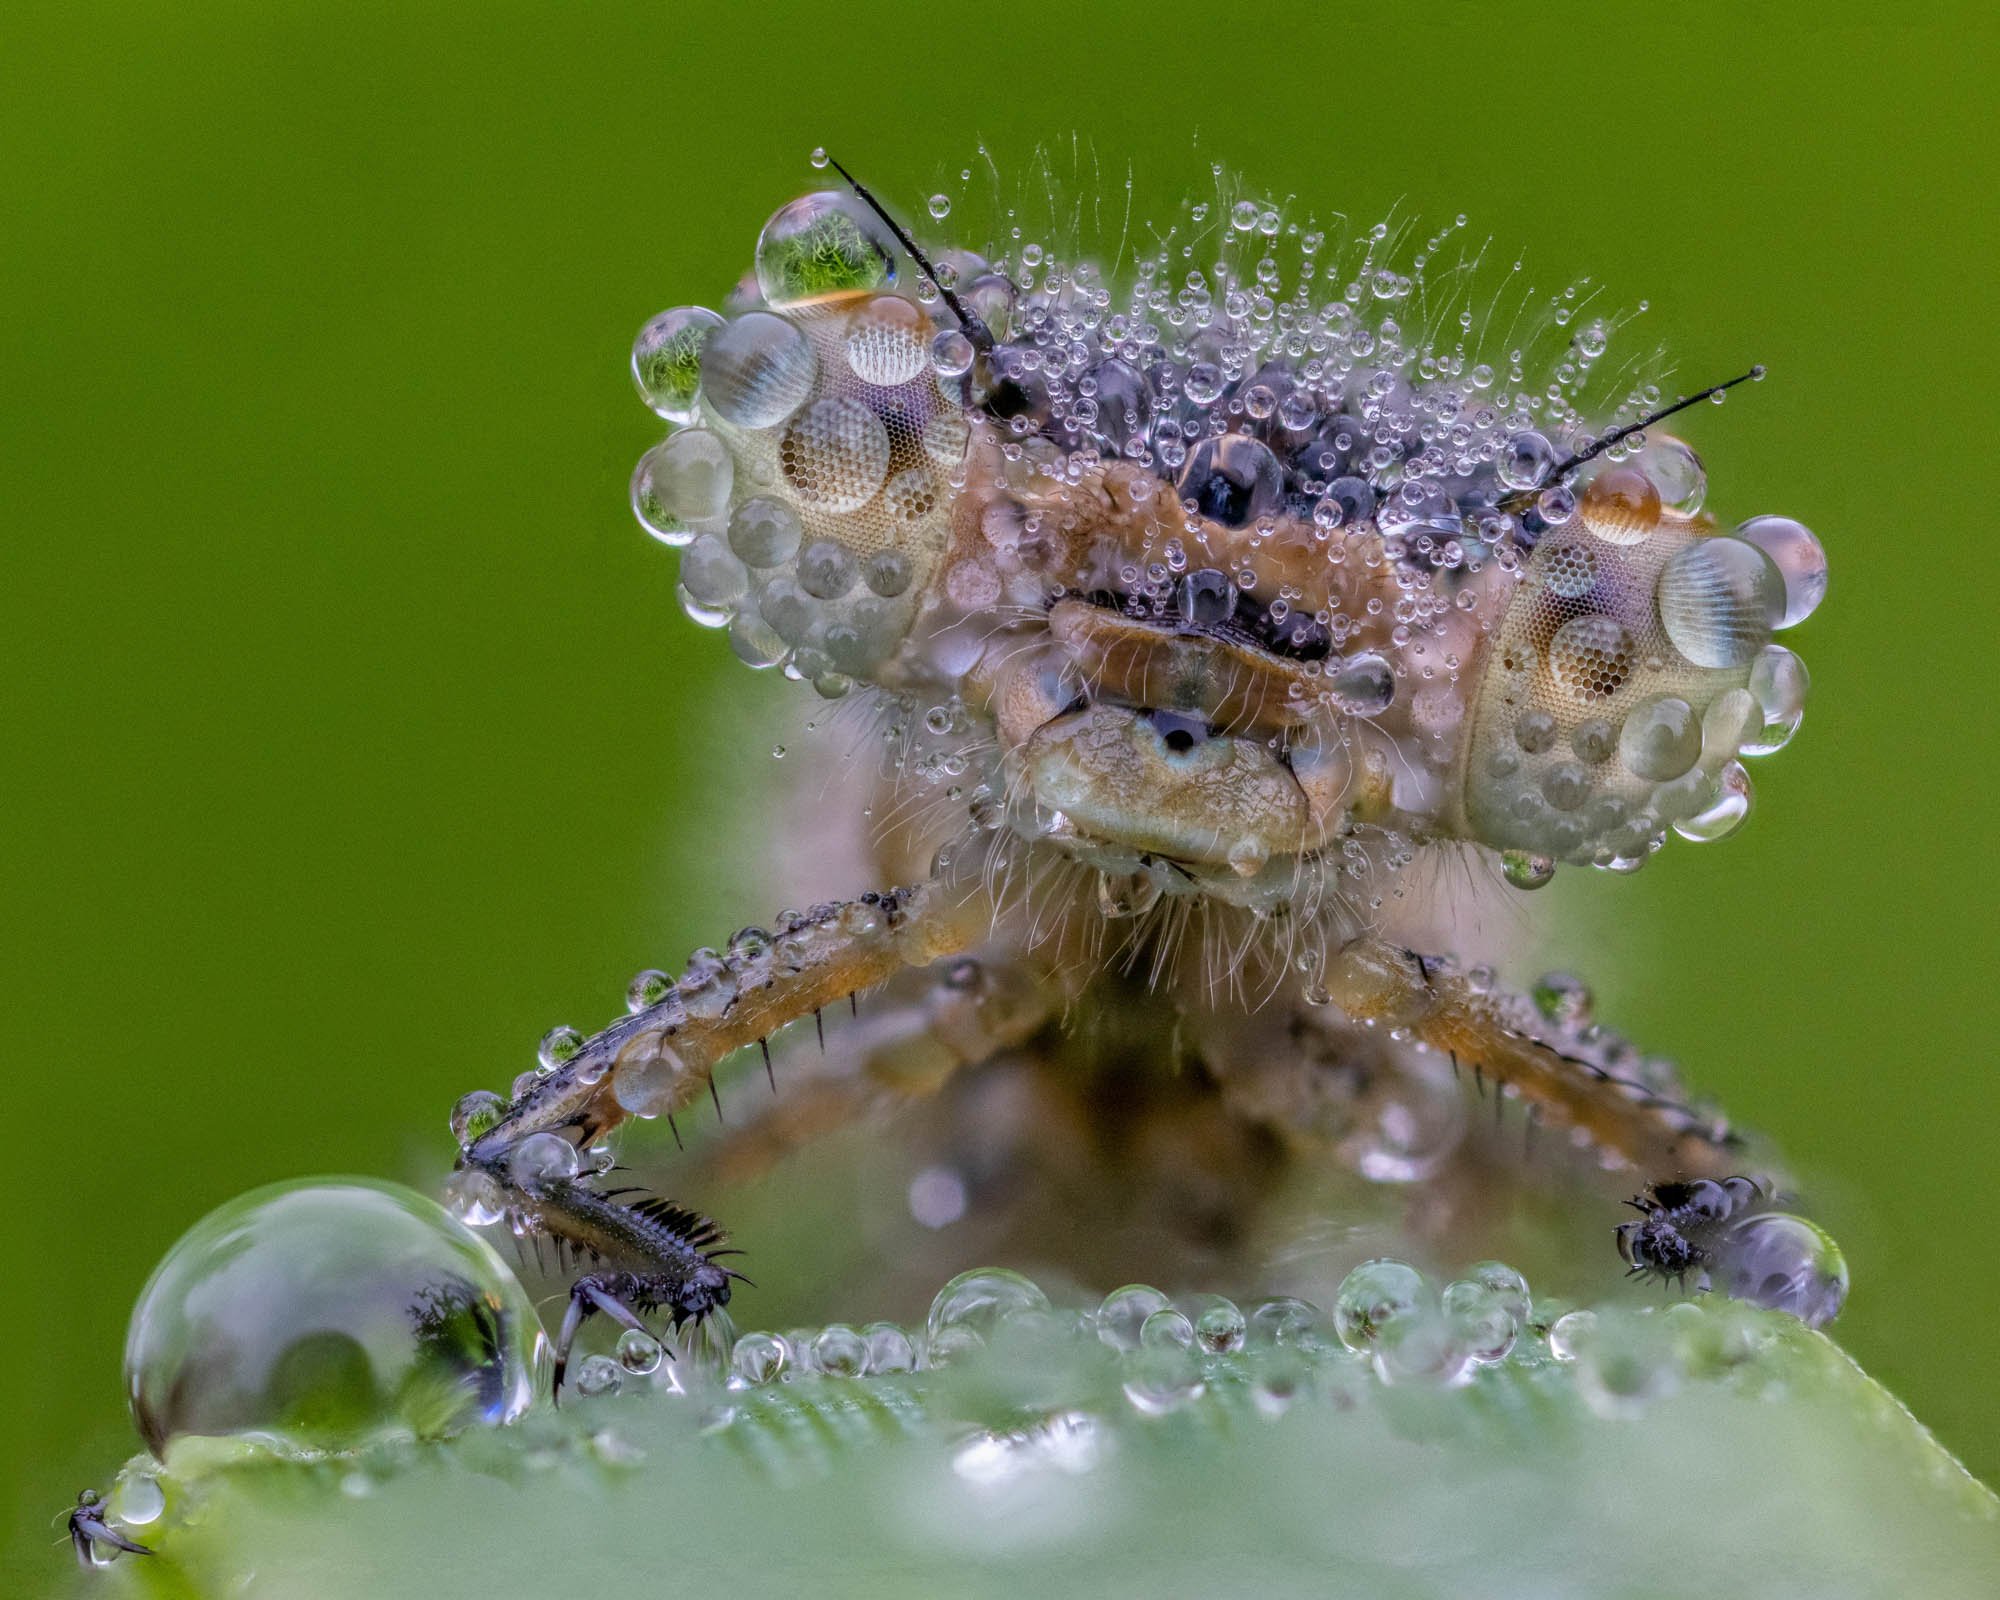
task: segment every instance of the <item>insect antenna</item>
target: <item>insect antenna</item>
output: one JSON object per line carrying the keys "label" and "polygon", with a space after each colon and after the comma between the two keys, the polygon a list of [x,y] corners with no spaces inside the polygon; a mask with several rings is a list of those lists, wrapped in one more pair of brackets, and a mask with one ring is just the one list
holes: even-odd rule
{"label": "insect antenna", "polygon": [[1613,430],[1584,450],[1571,455],[1552,467],[1536,485],[1536,492],[1590,461],[1633,434],[1704,401],[1711,400],[1742,383],[1762,380],[1766,370],[1762,364],[1757,364],[1736,377],[1684,397],[1672,404],[1656,410],[1634,422]]}
{"label": "insect antenna", "polygon": [[866,206],[891,230],[898,242],[919,268],[934,284],[975,349],[983,354],[992,351],[995,343],[992,333],[978,316],[969,310],[945,282],[916,241],[863,184],[829,154],[827,161]]}

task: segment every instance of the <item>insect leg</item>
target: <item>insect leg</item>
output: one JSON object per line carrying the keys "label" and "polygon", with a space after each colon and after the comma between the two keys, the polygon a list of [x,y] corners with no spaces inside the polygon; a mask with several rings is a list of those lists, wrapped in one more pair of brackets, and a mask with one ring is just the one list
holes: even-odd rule
{"label": "insect leg", "polygon": [[1326,984],[1334,1004],[1354,1019],[1407,1030],[1410,1036],[1514,1092],[1552,1125],[1578,1130],[1601,1152],[1650,1175],[1723,1178],[1735,1171],[1741,1159],[1740,1143],[1725,1125],[1704,1118],[1688,1106],[1593,1058],[1590,1046],[1554,1038],[1527,997],[1499,989],[1477,990],[1434,958],[1422,959],[1371,934],[1345,945],[1330,961]]}
{"label": "insect leg", "polygon": [[558,1131],[580,1146],[591,1144],[630,1115],[671,1116],[708,1091],[714,1068],[730,1052],[761,1042],[786,1024],[878,984],[907,967],[923,966],[966,948],[990,926],[989,914],[950,885],[936,881],[815,907],[769,932],[750,928],[736,935],[726,956],[692,970],[657,1002],[604,1028],[514,1102],[495,1125],[475,1139],[463,1156],[471,1164],[491,1164],[532,1132]]}

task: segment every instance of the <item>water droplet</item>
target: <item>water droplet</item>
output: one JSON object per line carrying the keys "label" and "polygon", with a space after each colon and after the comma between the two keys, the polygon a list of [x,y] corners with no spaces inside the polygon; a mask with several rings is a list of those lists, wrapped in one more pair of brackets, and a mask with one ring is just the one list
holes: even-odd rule
{"label": "water droplet", "polygon": [[771,217],[760,234],[755,253],[756,276],[764,299],[774,307],[821,298],[831,294],[884,287],[895,280],[896,245],[893,238],[867,208],[843,191],[821,191],[790,202]]}
{"label": "water droplet", "polygon": [[1394,1258],[1376,1258],[1359,1264],[1344,1278],[1337,1295],[1333,1313],[1336,1333],[1348,1349],[1366,1353],[1392,1324],[1415,1316],[1429,1307],[1432,1299],[1429,1286],[1418,1269]]}
{"label": "water droplet", "polygon": [[1581,502],[1582,519],[1592,534],[1608,543],[1624,546],[1639,544],[1649,536],[1660,519],[1662,508],[1661,492],[1646,473],[1633,465],[1616,465],[1601,469],[1585,488]]}
{"label": "water droplet", "polygon": [[1518,434],[1507,440],[1496,469],[1500,482],[1509,489],[1528,490],[1540,488],[1559,458],[1551,443],[1538,432],[1529,431]]}
{"label": "water droplet", "polygon": [[929,317],[915,304],[897,295],[875,296],[849,314],[846,326],[845,349],[850,370],[864,383],[877,387],[896,387],[916,379],[927,369],[934,337]]}
{"label": "water droplet", "polygon": [[383,1439],[443,1436],[475,1423],[512,1422],[531,1405],[546,1356],[539,1322],[524,1290],[495,1252],[432,1201],[398,1186],[356,1179],[320,1179],[269,1186],[238,1197],[206,1216],[174,1245],[150,1278],[133,1314],[125,1354],[126,1385],[138,1430],[156,1456],[180,1435],[242,1436],[286,1453],[350,1449]]}
{"label": "water droplet", "polygon": [[1661,696],[1643,702],[1627,715],[1619,733],[1619,756],[1623,765],[1636,776],[1651,782],[1667,782],[1689,771],[1701,756],[1701,723],[1692,706],[1677,697]]}
{"label": "water droplet", "polygon": [[1504,1359],[1515,1345],[1523,1320],[1514,1314],[1507,1296],[1484,1284],[1470,1280],[1459,1280],[1447,1285],[1441,1297],[1442,1310],[1454,1346],[1476,1364],[1494,1364]]}
{"label": "water droplet", "polygon": [[1133,1351],[1139,1347],[1143,1325],[1152,1314],[1171,1305],[1169,1298],[1159,1290],[1147,1285],[1134,1284],[1125,1286],[1106,1295],[1095,1315],[1095,1328],[1099,1340],[1116,1351]]}
{"label": "water droplet", "polygon": [[1683,517],[1691,517],[1701,509],[1706,491],[1705,469],[1699,457],[1684,441],[1669,435],[1650,435],[1647,443],[1631,463],[1644,473],[1657,488],[1664,508]]}
{"label": "water droplet", "polygon": [[826,1375],[840,1377],[857,1377],[869,1370],[869,1345],[864,1336],[851,1327],[843,1324],[829,1324],[814,1337],[809,1348],[811,1364],[816,1371]]}
{"label": "water droplet", "polygon": [[960,1274],[945,1285],[932,1302],[927,1320],[927,1340],[932,1346],[947,1329],[965,1328],[989,1338],[995,1326],[1010,1314],[1030,1310],[1047,1310],[1050,1302],[1039,1286],[1025,1276],[1005,1269],[983,1268]]}
{"label": "water droplet", "polygon": [[550,1131],[540,1131],[528,1135],[506,1153],[509,1179],[518,1187],[529,1188],[539,1183],[574,1178],[579,1164],[575,1147],[563,1135]]}
{"label": "water droplet", "polygon": [[473,1090],[464,1095],[454,1104],[450,1116],[451,1132],[462,1150],[466,1148],[500,1122],[505,1116],[509,1102],[490,1090]]}
{"label": "water droplet", "polygon": [[1754,790],[1747,772],[1738,761],[1726,762],[1718,775],[1713,798],[1693,815],[1674,822],[1674,832],[1693,842],[1712,842],[1730,835],[1748,818],[1754,801]]}
{"label": "water droplet", "polygon": [[702,356],[702,402],[721,420],[747,430],[769,430],[792,416],[810,397],[817,381],[818,365],[809,341],[797,326],[778,313],[749,310],[710,337]]}
{"label": "water droplet", "polygon": [[1849,1276],[1842,1252],[1830,1236],[1810,1220],[1787,1212],[1771,1211],[1755,1214],[1731,1230],[1720,1248],[1713,1274],[1717,1286],[1730,1297],[1796,1316],[1808,1326],[1818,1328],[1838,1315],[1848,1293]]}
{"label": "water droplet", "polygon": [[956,328],[948,328],[935,335],[930,345],[930,358],[933,367],[941,378],[960,378],[971,369],[976,355],[975,347],[965,333]]}
{"label": "water droplet", "polygon": [[754,1332],[743,1335],[736,1340],[731,1353],[731,1368],[733,1376],[747,1386],[759,1387],[774,1383],[784,1373],[789,1359],[789,1349],[781,1338],[765,1332]]}
{"label": "water droplet", "polygon": [[718,437],[707,429],[691,428],[675,433],[641,459],[632,483],[633,511],[648,532],[671,547],[691,543],[696,530],[690,525],[718,518],[725,511],[733,485],[734,463]]}
{"label": "water droplet", "polygon": [[1244,1348],[1247,1341],[1248,1322],[1241,1310],[1232,1302],[1220,1296],[1203,1296],[1200,1302],[1194,1322],[1194,1334],[1201,1348],[1211,1354],[1232,1354]]}
{"label": "water droplet", "polygon": [[943,193],[935,193],[929,197],[927,205],[928,212],[933,219],[942,221],[949,216],[952,204],[949,196]]}
{"label": "water droplet", "polygon": [[610,1357],[599,1354],[585,1356],[578,1365],[572,1383],[575,1391],[580,1397],[591,1398],[615,1395],[622,1386],[623,1375],[617,1362]]}
{"label": "water droplet", "polygon": [[631,369],[636,387],[648,407],[667,421],[683,425],[695,421],[700,382],[702,349],[724,320],[713,311],[696,307],[681,307],[663,313],[647,322],[635,340],[631,354]]}
{"label": "water droplet", "polygon": [[1676,554],[1660,572],[1655,596],[1661,624],[1680,655],[1698,666],[1719,669],[1746,666],[1769,641],[1773,627],[1786,610],[1784,579],[1765,552],[1739,539],[1717,536],[1697,540]]}
{"label": "water droplet", "polygon": [[1542,888],[1554,878],[1557,864],[1553,857],[1516,849],[1502,851],[1501,857],[1503,876],[1510,885],[1520,890],[1532,890]]}
{"label": "water droplet", "polygon": [[621,1333],[616,1344],[616,1359],[625,1373],[641,1376],[651,1374],[660,1367],[663,1356],[661,1343],[643,1330],[627,1328]]}
{"label": "water droplet", "polygon": [[869,1326],[864,1332],[867,1349],[866,1371],[871,1375],[914,1371],[916,1365],[916,1354],[913,1342],[905,1331],[894,1323],[880,1322]]}
{"label": "water droplet", "polygon": [[1594,1002],[1592,993],[1588,986],[1571,973],[1557,971],[1544,974],[1534,985],[1530,994],[1537,1008],[1548,1020],[1566,1028],[1578,1027],[1590,1021]]}
{"label": "water droplet", "polygon": [[1810,616],[1824,598],[1828,583],[1828,565],[1824,551],[1815,535],[1802,524],[1788,517],[1767,515],[1749,519],[1735,530],[1735,536],[1761,549],[1780,573],[1784,587],[1784,605],[1775,625],[1780,629],[1794,627]]}
{"label": "water droplet", "polygon": [[1749,673],[1748,689],[1758,703],[1762,725],[1741,745],[1740,754],[1756,757],[1774,753],[1788,744],[1800,725],[1809,688],[1809,678],[1802,660],[1783,646],[1771,645],[1760,652]]}
{"label": "water droplet", "polygon": [[153,1472],[128,1468],[121,1472],[106,1502],[111,1517],[130,1527],[144,1527],[158,1520],[165,1511],[166,1496],[158,1477]]}
{"label": "water droplet", "polygon": [[1578,1359],[1581,1352],[1594,1336],[1598,1325],[1598,1315],[1595,1311],[1584,1309],[1569,1312],[1557,1319],[1549,1329],[1548,1342],[1551,1355],[1558,1361],[1572,1362]]}
{"label": "water droplet", "polygon": [[574,1057],[583,1046],[584,1037],[579,1030],[567,1025],[558,1025],[547,1032],[538,1043],[537,1054],[539,1065],[545,1070],[552,1070]]}
{"label": "water droplet", "polygon": [[1195,1336],[1194,1324],[1185,1314],[1176,1308],[1169,1306],[1155,1311],[1146,1318],[1140,1329],[1140,1345],[1141,1349],[1162,1348],[1185,1350],[1192,1346]]}

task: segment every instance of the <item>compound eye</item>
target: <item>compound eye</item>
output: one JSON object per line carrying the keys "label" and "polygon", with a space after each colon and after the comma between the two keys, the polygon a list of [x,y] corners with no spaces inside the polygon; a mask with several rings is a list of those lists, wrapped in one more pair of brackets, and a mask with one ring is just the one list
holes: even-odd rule
{"label": "compound eye", "polygon": [[1788,518],[1757,518],[1724,536],[1702,518],[1663,506],[1660,487],[1640,464],[1603,467],[1584,489],[1572,518],[1543,532],[1492,640],[1468,751],[1464,793],[1466,825],[1480,841],[1519,856],[1508,863],[1516,883],[1542,882],[1555,861],[1587,863],[1628,870],[1642,864],[1670,829],[1696,841],[1723,837],[1750,810],[1751,786],[1738,757],[1767,754],[1786,743],[1802,715],[1806,677],[1796,655],[1772,642],[1774,631],[1804,619],[1825,589],[1825,561],[1812,534]]}
{"label": "compound eye", "polygon": [[633,354],[643,393],[663,417],[687,424],[643,458],[633,480],[633,508],[648,532],[681,551],[680,598],[695,621],[724,629],[738,655],[753,667],[784,666],[831,696],[875,675],[907,636],[917,603],[945,548],[951,520],[952,482],[971,440],[958,381],[941,371],[933,349],[943,329],[928,309],[897,291],[894,242],[873,217],[844,194],[829,192],[796,200],[773,216],[758,243],[755,280],[763,303],[742,306],[727,320],[690,308],[653,319]]}

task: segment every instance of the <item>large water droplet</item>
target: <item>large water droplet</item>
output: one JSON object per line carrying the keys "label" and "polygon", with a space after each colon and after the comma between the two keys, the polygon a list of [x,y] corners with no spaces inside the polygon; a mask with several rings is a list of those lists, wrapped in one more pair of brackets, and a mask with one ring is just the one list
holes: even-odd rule
{"label": "large water droplet", "polygon": [[1828,586],[1828,562],[1819,541],[1811,531],[1796,520],[1782,516],[1768,515],[1749,519],[1735,530],[1735,536],[1764,551],[1783,579],[1785,597],[1782,613],[1776,621],[1777,628],[1790,628],[1805,620],[1823,600]]}
{"label": "large water droplet", "polygon": [[1417,1269],[1394,1258],[1378,1258],[1363,1262],[1348,1273],[1339,1288],[1334,1307],[1335,1328],[1342,1342],[1351,1350],[1367,1352],[1391,1325],[1429,1310],[1432,1302],[1430,1287]]}
{"label": "large water droplet", "polygon": [[817,377],[817,360],[804,334],[788,319],[767,311],[749,311],[710,337],[702,356],[702,394],[705,405],[721,419],[743,429],[758,430],[772,428],[793,415],[812,393]]}
{"label": "large water droplet", "polygon": [[1696,666],[1719,669],[1746,666],[1767,642],[1786,605],[1784,579],[1769,557],[1757,547],[1740,539],[1718,536],[1698,540],[1677,553],[1660,572],[1656,594],[1659,620],[1676,649]]}
{"label": "large water droplet", "polygon": [[1045,1311],[1050,1307],[1046,1294],[1031,1279],[1006,1269],[984,1268],[960,1274],[945,1285],[934,1299],[927,1320],[927,1338],[934,1344],[947,1329],[966,1328],[986,1338],[1000,1321],[1012,1314],[1027,1311]]}
{"label": "large water droplet", "polygon": [[315,1179],[257,1189],[211,1212],[176,1243],[153,1273],[133,1313],[125,1355],[126,1383],[138,1431],[157,1456],[181,1435],[244,1436],[288,1453],[351,1449],[387,1438],[444,1436],[471,1424],[512,1422],[530,1407],[545,1357],[543,1333],[526,1293],[499,1256],[436,1204],[399,1186],[360,1179]]}
{"label": "large water droplet", "polygon": [[663,313],[646,323],[635,340],[631,357],[631,372],[641,397],[654,412],[671,423],[686,424],[695,420],[700,382],[702,349],[724,320],[713,311],[696,307],[680,307]]}
{"label": "large water droplet", "polygon": [[853,197],[841,191],[822,191],[796,199],[777,211],[766,224],[756,246],[755,267],[760,290],[768,303],[778,306],[849,291],[878,288],[894,282],[897,246],[878,219]]}

